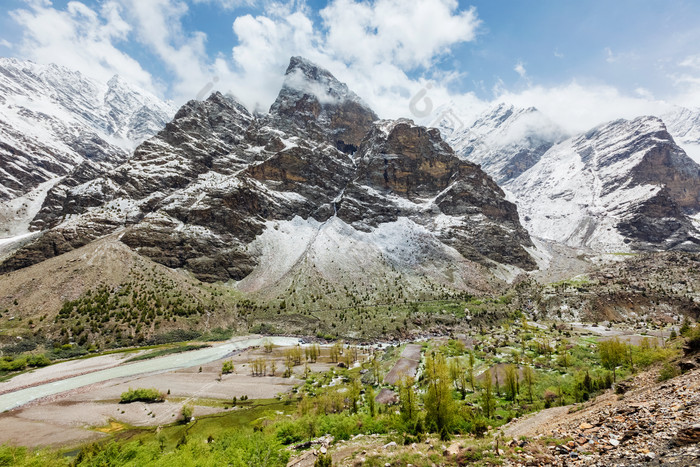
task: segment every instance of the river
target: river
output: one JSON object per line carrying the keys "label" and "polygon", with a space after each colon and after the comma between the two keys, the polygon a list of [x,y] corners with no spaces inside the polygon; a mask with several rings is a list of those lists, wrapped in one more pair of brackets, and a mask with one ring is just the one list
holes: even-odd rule
{"label": "river", "polygon": [[[235,338],[222,344],[206,348],[122,365],[60,380],[31,387],[0,395],[0,412],[11,410],[38,399],[51,396],[93,384],[119,378],[127,377],[149,373],[157,373],[199,366],[224,358],[233,352],[254,346],[260,346],[263,342],[264,337],[249,337],[245,338]],[[298,338],[280,337],[268,337],[274,345],[283,346],[295,345],[300,342]]]}

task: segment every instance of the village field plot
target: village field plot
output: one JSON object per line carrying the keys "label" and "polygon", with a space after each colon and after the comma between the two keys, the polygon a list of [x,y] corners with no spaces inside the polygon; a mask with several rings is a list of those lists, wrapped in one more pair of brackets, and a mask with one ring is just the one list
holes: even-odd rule
{"label": "village field plot", "polygon": [[402,376],[415,376],[418,367],[420,363],[422,346],[415,344],[409,344],[403,351],[399,359],[384,379],[384,383],[395,385],[400,380]]}

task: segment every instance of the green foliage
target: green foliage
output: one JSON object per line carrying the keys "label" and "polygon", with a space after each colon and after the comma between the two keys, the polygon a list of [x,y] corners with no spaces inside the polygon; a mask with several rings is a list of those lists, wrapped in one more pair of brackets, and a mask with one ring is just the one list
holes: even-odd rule
{"label": "green foliage", "polygon": [[417,396],[414,389],[414,379],[408,376],[404,376],[399,383],[399,409],[402,420],[409,425],[414,424],[418,417],[418,413]]}
{"label": "green foliage", "polygon": [[150,345],[157,345],[171,343],[190,341],[202,337],[201,333],[195,330],[175,329],[162,334],[155,335],[146,342]]}
{"label": "green foliage", "polygon": [[602,365],[607,369],[613,371],[613,382],[616,378],[616,369],[624,360],[627,349],[626,344],[617,338],[603,341],[598,343],[598,349]]}
{"label": "green foliage", "polygon": [[146,360],[163,356],[191,351],[209,347],[209,345],[203,344],[193,344],[189,345],[181,345],[164,349],[161,349],[150,352],[128,359],[127,362],[132,362]]}
{"label": "green foliage", "polygon": [[190,422],[192,420],[194,413],[194,409],[192,405],[190,404],[186,404],[182,406],[180,413],[180,422],[185,424]]}
{"label": "green foliage", "polygon": [[68,460],[57,453],[46,451],[36,451],[30,450],[24,447],[20,447],[0,445],[0,467],[31,467],[48,466],[55,467],[68,465]]}
{"label": "green foliage", "polygon": [[700,350],[700,324],[696,324],[693,328],[688,331],[688,336],[687,345],[690,351],[696,351]]}
{"label": "green foliage", "polygon": [[427,356],[424,376],[427,387],[424,403],[426,411],[426,423],[431,429],[439,434],[442,440],[449,439],[452,427],[452,420],[454,416],[455,404],[452,394],[449,370],[444,356],[438,353],[434,353]]}
{"label": "green foliage", "polygon": [[221,370],[222,374],[229,374],[234,372],[234,365],[232,360],[227,360],[222,363],[222,368]]}
{"label": "green foliage", "polygon": [[320,454],[314,463],[314,467],[331,467],[332,465],[332,456],[329,454]]}
{"label": "green foliage", "polygon": [[665,381],[681,374],[680,368],[676,365],[669,363],[665,363],[659,373],[658,381]]}
{"label": "green foliage", "polygon": [[121,394],[120,399],[120,403],[129,403],[138,401],[151,403],[154,402],[163,402],[165,399],[165,394],[154,388],[144,388],[132,389],[130,388]]}
{"label": "green foliage", "polygon": [[481,398],[481,408],[483,413],[486,418],[490,418],[494,415],[496,403],[495,397],[493,393],[493,385],[491,373],[490,369],[487,369],[483,375],[483,386]]}
{"label": "green foliage", "polygon": [[74,463],[76,467],[187,467],[191,466],[204,467],[213,467],[223,465],[238,467],[285,467],[290,456],[273,436],[250,430],[236,430],[228,432],[213,443],[191,442],[184,438],[174,451],[162,452],[158,442],[143,443],[139,442],[123,443],[111,443],[105,446],[95,445],[84,448],[79,454]]}
{"label": "green foliage", "polygon": [[520,390],[518,369],[513,365],[506,365],[505,371],[505,375],[506,379],[505,383],[506,399],[510,401],[515,401],[518,395]]}
{"label": "green foliage", "polygon": [[374,388],[372,386],[368,386],[365,392],[365,398],[367,406],[370,416],[373,417],[376,415],[376,403],[375,398],[376,396]]}

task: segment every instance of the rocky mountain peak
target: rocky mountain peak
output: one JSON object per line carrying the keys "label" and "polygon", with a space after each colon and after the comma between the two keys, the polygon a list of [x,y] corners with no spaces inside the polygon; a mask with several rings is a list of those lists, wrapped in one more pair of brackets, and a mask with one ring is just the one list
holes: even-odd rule
{"label": "rocky mountain peak", "polygon": [[363,138],[369,129],[372,122],[378,119],[377,115],[353,92],[345,84],[340,82],[328,71],[301,57],[292,57],[286,72],[284,83],[277,98],[270,108],[270,115],[276,126],[281,126],[287,131],[326,140],[344,152],[351,153],[355,152]]}

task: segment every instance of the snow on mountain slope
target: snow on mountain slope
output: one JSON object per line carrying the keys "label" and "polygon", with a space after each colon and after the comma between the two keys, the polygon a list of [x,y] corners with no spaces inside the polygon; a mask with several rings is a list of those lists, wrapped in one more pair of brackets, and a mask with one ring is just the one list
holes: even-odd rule
{"label": "snow on mountain slope", "polygon": [[464,129],[454,128],[454,122],[446,118],[438,122],[438,127],[446,140],[460,157],[480,165],[497,183],[502,184],[518,176],[537,162],[541,156],[555,143],[565,139],[564,131],[535,108],[524,109],[504,104],[499,104],[480,115],[472,125]]}
{"label": "snow on mountain slope", "polygon": [[665,122],[669,132],[680,146],[685,150],[687,154],[697,162],[700,163],[700,109],[690,109],[682,107],[677,107],[672,111],[661,116],[662,120]]}
{"label": "snow on mountain slope", "polygon": [[111,167],[125,160],[128,154],[135,146],[161,129],[174,113],[175,108],[148,93],[132,86],[116,75],[107,83],[100,83],[72,70],[54,65],[42,65],[14,59],[0,58],[0,202],[30,193],[39,185],[68,173],[87,159],[100,166]]}
{"label": "snow on mountain slope", "polygon": [[582,246],[605,252],[626,251],[637,249],[669,249],[700,250],[700,235],[688,216],[693,215],[700,211],[700,166],[689,158],[674,142],[660,119],[653,117],[641,117],[631,121],[619,120],[596,128],[585,134],[566,140],[547,151],[532,168],[503,186],[516,197],[522,221],[532,235],[577,247]]}

